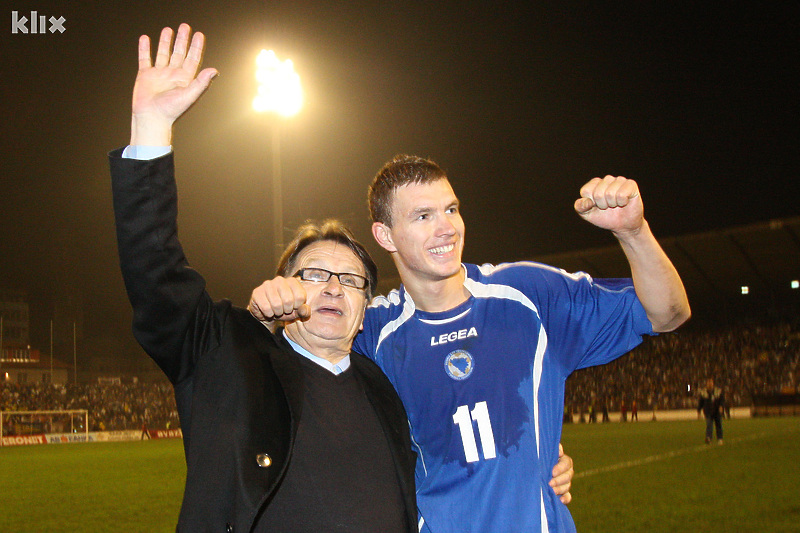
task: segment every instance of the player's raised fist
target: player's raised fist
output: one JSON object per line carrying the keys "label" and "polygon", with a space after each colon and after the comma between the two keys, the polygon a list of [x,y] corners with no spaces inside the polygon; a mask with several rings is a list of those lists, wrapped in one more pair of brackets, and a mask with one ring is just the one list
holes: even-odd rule
{"label": "player's raised fist", "polygon": [[608,175],[603,178],[596,177],[585,184],[580,191],[580,198],[575,202],[574,207],[577,213],[583,218],[594,225],[617,233],[634,232],[638,231],[643,223],[643,207],[637,183],[624,177]]}

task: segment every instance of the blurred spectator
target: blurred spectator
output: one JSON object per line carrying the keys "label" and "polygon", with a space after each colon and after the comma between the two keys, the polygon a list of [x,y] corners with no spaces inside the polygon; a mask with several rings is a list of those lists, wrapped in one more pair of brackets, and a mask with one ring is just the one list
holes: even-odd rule
{"label": "blurred spectator", "polygon": [[699,400],[697,410],[699,416],[701,411],[703,412],[706,422],[705,444],[710,444],[712,437],[712,426],[716,428],[717,442],[723,444],[723,434],[722,423],[724,404],[725,402],[723,393],[721,389],[714,386],[714,380],[709,377],[705,388],[699,390]]}

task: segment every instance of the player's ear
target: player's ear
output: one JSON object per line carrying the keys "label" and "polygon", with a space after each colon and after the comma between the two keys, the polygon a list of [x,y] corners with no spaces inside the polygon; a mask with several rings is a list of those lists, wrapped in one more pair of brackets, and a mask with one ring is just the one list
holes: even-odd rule
{"label": "player's ear", "polygon": [[396,252],[397,250],[393,242],[393,240],[391,228],[380,222],[374,222],[372,226],[372,234],[378,244],[383,248],[389,252]]}

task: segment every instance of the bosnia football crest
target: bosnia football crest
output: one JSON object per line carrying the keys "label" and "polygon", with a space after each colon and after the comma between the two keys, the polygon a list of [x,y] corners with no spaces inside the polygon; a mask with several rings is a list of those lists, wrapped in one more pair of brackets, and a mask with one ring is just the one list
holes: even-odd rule
{"label": "bosnia football crest", "polygon": [[473,357],[467,351],[459,349],[452,352],[445,358],[445,370],[450,377],[456,380],[464,380],[470,376],[474,368],[474,364]]}

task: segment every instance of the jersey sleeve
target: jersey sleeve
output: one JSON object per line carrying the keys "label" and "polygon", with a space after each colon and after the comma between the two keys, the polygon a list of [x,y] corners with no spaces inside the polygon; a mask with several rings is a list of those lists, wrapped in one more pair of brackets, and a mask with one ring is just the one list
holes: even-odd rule
{"label": "jersey sleeve", "polygon": [[563,366],[567,375],[575,369],[604,364],[626,353],[642,342],[642,335],[653,335],[652,326],[635,292],[631,279],[595,279],[584,273],[570,273],[551,267],[537,265],[520,271],[522,289],[537,305],[551,352]]}
{"label": "jersey sleeve", "polygon": [[376,346],[379,333],[378,323],[377,310],[370,306],[366,309],[363,321],[363,328],[355,338],[353,343],[352,350],[366,356],[376,362]]}
{"label": "jersey sleeve", "polygon": [[352,351],[359,353],[375,361],[374,351],[369,349],[370,343],[369,341],[370,333],[366,331],[366,312],[364,320],[365,324],[365,329],[360,332],[355,338],[352,347]]}
{"label": "jersey sleeve", "polygon": [[375,297],[365,311],[362,329],[355,339],[353,345],[352,350],[366,356],[372,360],[391,378],[393,366],[386,359],[388,351],[381,345],[388,335],[393,332],[393,325],[397,320],[397,316],[402,310],[403,305],[400,300],[399,291],[395,290],[385,297],[381,296]]}

